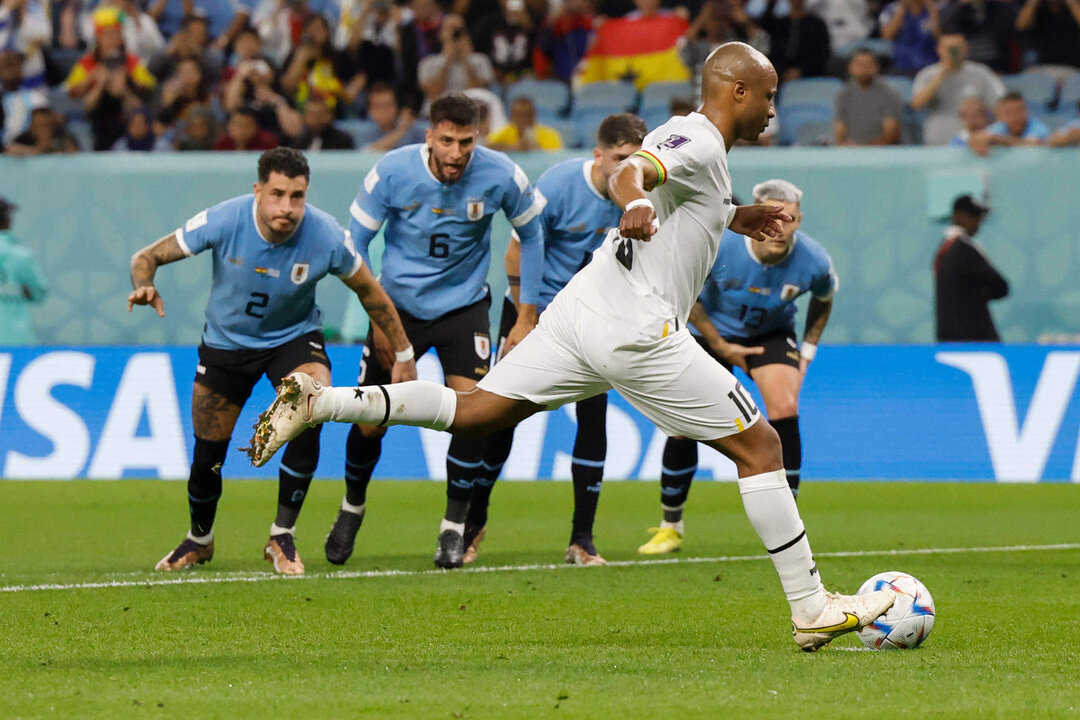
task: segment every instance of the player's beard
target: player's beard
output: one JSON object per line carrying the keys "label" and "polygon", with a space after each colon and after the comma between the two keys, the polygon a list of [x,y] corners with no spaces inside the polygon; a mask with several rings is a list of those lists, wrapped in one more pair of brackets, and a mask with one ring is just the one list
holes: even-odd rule
{"label": "player's beard", "polygon": [[280,217],[267,218],[260,211],[259,216],[261,221],[261,225],[269,231],[269,240],[274,243],[282,243],[288,241],[295,233],[302,218],[292,218],[292,223],[288,230],[282,231],[275,228],[273,221],[287,219]]}
{"label": "player's beard", "polygon": [[471,157],[471,153],[467,153],[463,158],[459,165],[455,164],[453,167],[457,171],[457,175],[452,178],[447,177],[446,170],[448,164],[433,154],[432,156],[434,161],[436,175],[440,181],[446,184],[451,184],[455,183],[461,179]]}

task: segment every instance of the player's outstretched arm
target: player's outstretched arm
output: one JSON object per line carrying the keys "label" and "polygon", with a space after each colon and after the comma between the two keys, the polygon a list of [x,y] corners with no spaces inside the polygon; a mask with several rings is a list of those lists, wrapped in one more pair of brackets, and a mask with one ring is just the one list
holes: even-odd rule
{"label": "player's outstretched arm", "polygon": [[155,309],[160,317],[165,317],[163,300],[153,283],[157,267],[182,259],[186,256],[177,239],[175,232],[137,251],[131,258],[130,271],[133,289],[128,298],[128,311],[130,312],[134,305],[150,305]]}
{"label": "player's outstretched arm", "polygon": [[658,171],[651,161],[639,156],[630,156],[619,165],[609,179],[609,194],[612,200],[625,211],[620,221],[619,230],[623,236],[631,239],[648,240],[657,230],[655,210],[645,193],[659,183],[660,177]]}
{"label": "player's outstretched arm", "polygon": [[780,205],[757,204],[759,205],[738,206],[729,226],[732,231],[746,236],[758,241],[779,237],[783,231],[783,222],[790,222],[794,219],[785,213]]}
{"label": "player's outstretched arm", "polygon": [[816,353],[816,349],[831,313],[833,302],[832,297],[825,301],[815,297],[811,297],[808,309],[800,356],[800,371],[804,376]]}
{"label": "player's outstretched arm", "polygon": [[342,279],[344,283],[355,292],[374,326],[386,336],[389,345],[377,341],[375,351],[377,355],[382,353],[387,356],[379,360],[391,369],[392,382],[415,380],[417,376],[415,360],[412,347],[393,303],[365,263],[351,277]]}

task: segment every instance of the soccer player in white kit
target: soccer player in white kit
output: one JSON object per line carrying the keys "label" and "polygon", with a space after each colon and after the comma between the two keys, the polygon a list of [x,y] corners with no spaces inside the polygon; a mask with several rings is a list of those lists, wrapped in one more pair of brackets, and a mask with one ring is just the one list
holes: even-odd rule
{"label": "soccer player in white kit", "polygon": [[840,635],[868,625],[891,606],[896,595],[889,590],[853,597],[824,591],[798,511],[786,481],[779,438],[733,375],[709,357],[686,330],[685,321],[711,270],[724,227],[758,240],[778,235],[788,216],[776,205],[733,206],[727,152],[737,139],[755,140],[775,114],[776,72],[766,57],[746,44],[730,43],[715,50],[704,65],[700,111],[672,119],[646,137],[641,150],[618,167],[610,180],[611,199],[625,209],[618,230],[612,230],[591,261],[554,299],[536,326],[470,393],[457,393],[441,385],[419,381],[361,388],[325,388],[300,372],[288,376],[273,405],[261,416],[249,451],[254,464],[263,465],[282,444],[311,425],[329,421],[415,425],[480,437],[536,413],[615,389],[665,433],[703,441],[735,461],[745,513],[770,554],[791,608],[794,639],[803,650],[813,651]]}

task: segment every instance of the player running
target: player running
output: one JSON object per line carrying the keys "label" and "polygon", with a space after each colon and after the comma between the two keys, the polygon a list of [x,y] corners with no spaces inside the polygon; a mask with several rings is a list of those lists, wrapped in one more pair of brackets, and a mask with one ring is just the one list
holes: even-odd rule
{"label": "player running", "polygon": [[892,605],[896,595],[889,591],[851,597],[824,592],[798,509],[785,481],[780,440],[734,376],[708,355],[684,326],[713,265],[725,226],[759,241],[778,236],[791,217],[774,205],[733,206],[726,152],[738,139],[755,140],[773,116],[777,74],[767,58],[746,44],[729,42],[712,52],[703,67],[700,111],[670,120],[646,137],[642,149],[618,168],[609,182],[611,198],[625,209],[618,230],[612,230],[592,259],[551,302],[537,326],[472,392],[458,393],[428,382],[360,388],[325,388],[300,372],[290,377],[258,424],[250,453],[255,465],[264,464],[282,443],[315,423],[335,421],[417,425],[479,437],[534,414],[614,388],[667,434],[703,441],[732,459],[738,470],[740,491],[747,517],[768,550],[790,606],[795,643],[811,652],[838,636],[869,624]]}
{"label": "player running", "polygon": [[[129,312],[134,305],[150,305],[164,318],[164,302],[153,281],[158,267],[209,250],[213,251],[213,278],[193,389],[192,409],[195,443],[188,485],[191,526],[186,538],[156,565],[156,570],[178,570],[211,560],[214,552],[213,522],[222,488],[221,470],[238,415],[262,374],[276,386],[290,372],[301,371],[323,383],[330,382],[330,366],[321,329],[321,314],[315,302],[316,283],[329,273],[338,276],[358,297],[374,323],[388,335],[394,348],[405,352],[409,343],[392,302],[354,249],[350,238],[332,216],[306,203],[310,171],[301,152],[280,147],[261,154],[254,193],[233,198],[198,213],[175,232],[136,252],[131,261],[132,292],[127,299]],[[300,575],[305,569],[294,545],[294,527],[319,457],[319,426],[302,432],[288,444],[279,467],[278,510],[263,554],[278,573]],[[416,379],[415,362],[404,359],[393,367],[392,382]]]}
{"label": "player running", "polygon": [[[476,145],[479,115],[476,105],[467,95],[449,94],[432,102],[426,141],[387,153],[367,175],[351,207],[350,230],[366,262],[369,245],[385,222],[385,245],[380,280],[400,311],[405,331],[420,356],[432,347],[437,351],[449,389],[464,393],[489,371],[491,350],[489,330],[490,291],[486,282],[490,259],[490,226],[495,213],[502,210],[520,237],[523,252],[520,313],[507,341],[508,348],[522,339],[535,325],[544,254],[538,217],[544,206],[544,197],[534,191],[524,171],[505,155]],[[343,564],[353,552],[355,537],[365,515],[367,486],[381,454],[385,425],[368,422],[349,430],[346,455],[346,493],[324,549],[331,563]],[[464,550],[464,526],[474,479],[481,465],[484,442],[455,435],[450,444],[446,460],[448,505],[440,527],[434,562],[439,568],[461,567]],[[372,385],[385,384],[396,355],[378,327],[373,327],[366,339],[358,383]]]}
{"label": "player running", "polygon": [[[538,308],[541,313],[576,272],[586,265],[610,228],[618,224],[622,211],[609,198],[608,181],[618,164],[638,150],[647,131],[644,122],[631,113],[609,115],[598,128],[598,141],[591,158],[567,160],[550,168],[537,181],[535,190],[546,198],[547,204],[540,216],[544,241],[544,267]],[[570,542],[565,554],[566,562],[581,565],[607,564],[594,547],[592,532],[601,485],[607,446],[606,435],[607,394],[601,393],[576,403],[577,428],[571,466],[574,496],[574,510]],[[473,489],[465,528],[466,564],[475,560],[478,546],[483,538],[491,490],[511,450],[515,426],[495,432],[487,439],[485,453]],[[509,281],[509,290],[502,309],[499,354],[503,355],[507,337],[516,323],[521,249],[515,234],[508,246],[505,263]]]}
{"label": "player running", "polygon": [[[749,373],[762,395],[770,423],[780,437],[787,482],[792,494],[797,498],[802,458],[797,395],[830,315],[833,295],[839,284],[829,256],[822,246],[800,230],[802,190],[786,180],[772,179],[753,187],[754,202],[779,204],[793,220],[784,224],[782,235],[759,244],[728,230],[723,234],[715,263],[699,299],[688,318],[698,344],[730,371],[734,365]],[[664,554],[680,549],[684,532],[682,515],[698,459],[697,442],[688,438],[668,438],[662,460],[661,493],[662,522],[659,528],[652,528],[653,537],[638,549],[641,554]],[[801,349],[795,331],[796,299],[806,293],[811,293]]]}

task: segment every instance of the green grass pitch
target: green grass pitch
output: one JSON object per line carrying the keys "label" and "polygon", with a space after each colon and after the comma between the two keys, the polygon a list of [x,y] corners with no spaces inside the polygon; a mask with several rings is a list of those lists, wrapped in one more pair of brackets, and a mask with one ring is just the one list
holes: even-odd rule
{"label": "green grass pitch", "polygon": [[298,547],[309,572],[303,579],[275,579],[261,555],[277,497],[273,483],[227,481],[217,523],[217,555],[211,563],[175,576],[153,573],[153,564],[184,536],[186,515],[185,487],[180,482],[0,482],[4,511],[0,529],[0,718],[605,718],[846,717],[1043,718],[1080,716],[1080,521],[1080,488],[1074,485],[805,483],[800,505],[827,588],[850,592],[879,570],[904,570],[924,580],[937,602],[938,622],[923,648],[905,652],[866,652],[852,635],[811,656],[796,650],[778,581],[743,513],[734,484],[701,482],[692,489],[686,515],[687,539],[677,562],[642,564],[635,550],[658,519],[658,489],[655,483],[607,483],[600,503],[596,545],[609,560],[628,563],[600,568],[559,567],[569,531],[571,489],[568,483],[501,483],[495,491],[488,533],[476,570],[435,572],[430,562],[444,493],[438,482],[375,482],[356,553],[343,570],[326,563],[321,545],[343,491],[340,482],[315,482],[298,525]]}

